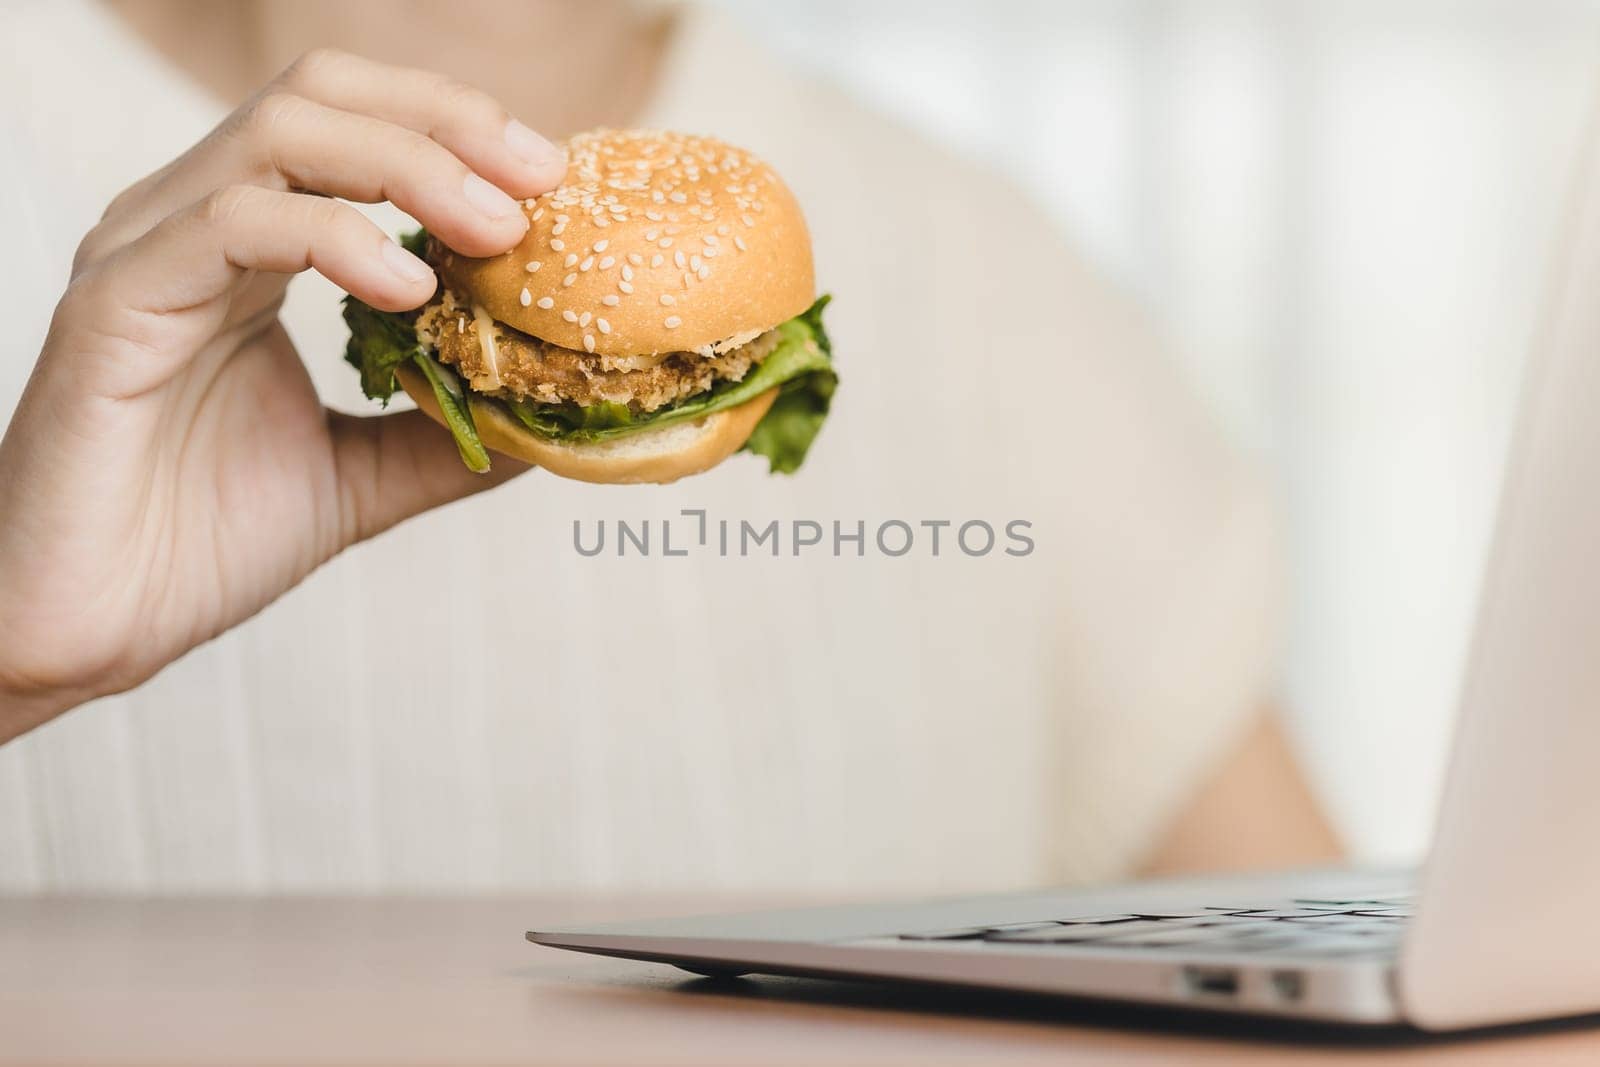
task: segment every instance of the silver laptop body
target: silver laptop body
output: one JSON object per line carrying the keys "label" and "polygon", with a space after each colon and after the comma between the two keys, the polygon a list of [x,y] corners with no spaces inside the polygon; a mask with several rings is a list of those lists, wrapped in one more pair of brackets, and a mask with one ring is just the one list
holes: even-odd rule
{"label": "silver laptop body", "polygon": [[1380,872],[1339,872],[1157,882],[1089,890],[654,921],[528,933],[541,945],[672,963],[703,973],[760,972],[910,981],[1111,999],[1362,1024],[1402,1024],[1445,1030],[1600,1011],[1600,616],[1600,181],[1586,159],[1523,396],[1491,562],[1486,573],[1446,786],[1430,854],[1415,878]]}

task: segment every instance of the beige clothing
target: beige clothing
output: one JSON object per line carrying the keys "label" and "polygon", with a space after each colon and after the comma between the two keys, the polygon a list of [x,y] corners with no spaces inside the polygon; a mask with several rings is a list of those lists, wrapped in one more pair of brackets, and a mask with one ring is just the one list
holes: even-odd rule
{"label": "beige clothing", "polygon": [[[593,487],[535,475],[412,522],[340,557],[254,620],[183,659],[141,690],[77,711],[0,751],[0,885],[16,888],[428,889],[557,886],[795,886],[945,891],[1122,875],[1265,698],[1277,631],[1275,547],[1263,491],[1156,350],[1133,308],[1101,284],[1018,192],[785,66],[718,17],[692,13],[680,27],[648,123],[711,132],[764,154],[789,181],[809,213],[842,383],[832,417],[799,475],[772,478],[757,459],[740,455],[711,474],[668,487]],[[195,141],[225,110],[186,85],[95,7],[73,3],[23,8],[0,47],[1,218],[14,250],[3,270],[26,327],[0,358],[0,412],[15,402],[77,237],[117,190]],[[584,557],[573,548],[574,521],[668,519],[704,507],[710,521],[866,523],[866,555],[784,554]],[[334,288],[310,277],[293,286],[285,317],[329,403],[366,410],[347,366]],[[1001,534],[989,556],[927,550],[922,521],[983,519]],[[872,533],[890,518],[912,525],[918,547],[898,559],[878,551]],[[1004,555],[1006,522],[1030,521],[1031,555]]]}

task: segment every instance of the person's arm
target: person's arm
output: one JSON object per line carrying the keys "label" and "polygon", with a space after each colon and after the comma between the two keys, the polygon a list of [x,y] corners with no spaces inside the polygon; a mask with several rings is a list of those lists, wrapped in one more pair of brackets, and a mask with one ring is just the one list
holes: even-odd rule
{"label": "person's arm", "polygon": [[1149,875],[1303,867],[1336,864],[1343,856],[1342,846],[1311,791],[1286,736],[1277,711],[1265,712],[1212,772],[1190,802],[1169,825],[1142,867]]}
{"label": "person's arm", "polygon": [[526,468],[499,458],[489,478],[467,472],[449,441],[419,412],[360,419],[324,409],[277,315],[290,276],[311,268],[373,307],[394,312],[419,306],[436,292],[434,272],[344,201],[392,201],[450,247],[471,257],[499,254],[519,242],[529,223],[517,200],[553,189],[566,173],[565,156],[482,93],[428,72],[390,67],[326,50],[295,63],[183,156],[119,195],[81,245],[35,369],[0,445],[0,744],[82,701],[135,686],[187,651],[255,613],[342,549],[421,511],[487,487]]}

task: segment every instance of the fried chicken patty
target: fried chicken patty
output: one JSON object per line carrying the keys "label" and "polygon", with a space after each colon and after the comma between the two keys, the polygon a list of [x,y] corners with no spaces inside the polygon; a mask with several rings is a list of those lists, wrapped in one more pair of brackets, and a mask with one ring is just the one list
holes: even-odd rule
{"label": "fried chicken patty", "polygon": [[564,348],[516,330],[496,320],[490,320],[496,354],[494,367],[489,366],[479,336],[479,320],[472,307],[445,289],[419,314],[416,326],[419,337],[434,346],[441,361],[456,367],[477,392],[552,404],[568,402],[587,407],[603,401],[625,404],[637,413],[649,413],[709,390],[719,381],[738,381],[771,353],[779,338],[772,329],[738,344],[725,343],[701,352],[675,352],[633,357],[602,356]]}

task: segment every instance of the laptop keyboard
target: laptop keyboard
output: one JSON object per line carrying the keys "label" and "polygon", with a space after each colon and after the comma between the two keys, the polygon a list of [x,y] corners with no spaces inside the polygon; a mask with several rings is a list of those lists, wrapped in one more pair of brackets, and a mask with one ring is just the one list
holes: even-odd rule
{"label": "laptop keyboard", "polygon": [[1409,894],[1345,900],[1298,899],[1268,906],[1207,905],[1190,909],[1163,909],[901,934],[900,940],[919,942],[982,942],[1015,946],[1092,947],[1096,949],[1163,949],[1234,953],[1334,956],[1389,955],[1397,951],[1413,902]]}

